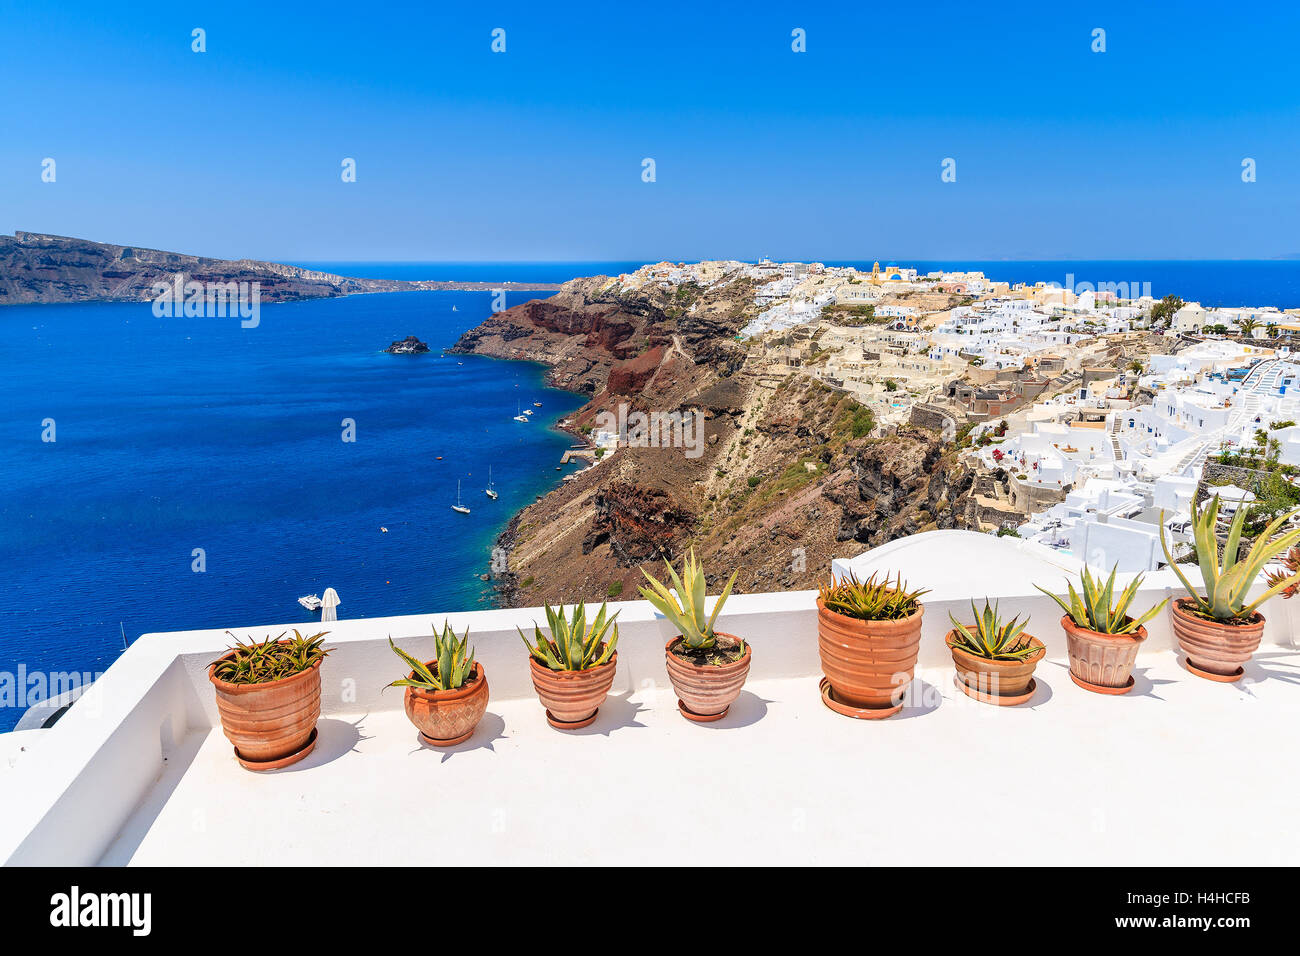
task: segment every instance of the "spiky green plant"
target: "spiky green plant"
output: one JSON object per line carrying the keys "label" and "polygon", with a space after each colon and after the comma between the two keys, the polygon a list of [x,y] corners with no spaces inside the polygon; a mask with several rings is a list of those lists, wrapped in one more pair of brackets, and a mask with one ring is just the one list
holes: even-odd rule
{"label": "spiky green plant", "polygon": [[[665,561],[673,587],[669,588],[643,569],[650,586],[640,588],[641,595],[672,624],[682,637],[685,647],[692,650],[710,650],[716,643],[715,623],[729,595],[740,570],[734,571],[714,606],[712,613],[706,616],[705,606],[706,584],[703,566],[696,559],[692,548],[684,560],[682,574],[678,575],[669,561]],[[745,649],[741,641],[741,653]]]}
{"label": "spiky green plant", "polygon": [[915,614],[920,607],[919,598],[930,589],[909,590],[900,575],[892,585],[887,574],[882,581],[877,581],[877,573],[873,573],[865,582],[859,581],[851,571],[846,577],[832,578],[830,584],[819,586],[819,594],[824,606],[831,611],[860,620],[873,621],[899,620]]}
{"label": "spiky green plant", "polygon": [[293,639],[285,639],[285,632],[275,638],[268,638],[261,642],[240,643],[236,637],[234,646],[216,663],[214,674],[218,679],[235,684],[260,684],[282,679],[305,670],[331,653],[322,647],[326,631],[305,638],[295,629]]}
{"label": "spiky green plant", "polygon": [[1123,635],[1132,633],[1159,613],[1167,603],[1166,599],[1139,616],[1129,616],[1129,610],[1144,577],[1139,574],[1115,599],[1114,588],[1117,569],[1117,563],[1103,586],[1100,577],[1094,577],[1086,565],[1081,569],[1081,596],[1067,579],[1069,602],[1039,585],[1034,586],[1057,602],[1078,627],[1107,635]]}
{"label": "spiky green plant", "polygon": [[[607,602],[602,604],[596,617],[588,625],[585,605],[580,603],[566,616],[562,605],[553,610],[548,605],[544,606],[551,638],[546,637],[535,623],[535,643],[531,644],[521,630],[517,628],[531,656],[552,670],[563,671],[578,671],[600,666],[608,662],[613,654],[618,640],[618,629],[615,621],[620,611],[607,618]],[[608,641],[603,640],[607,632],[612,632]]]}
{"label": "spiky green plant", "polygon": [[1163,510],[1161,514],[1160,539],[1166,558],[1195,604],[1195,611],[1201,616],[1218,621],[1250,619],[1267,599],[1300,581],[1300,574],[1275,579],[1259,598],[1250,604],[1245,604],[1247,595],[1257,576],[1272,558],[1300,542],[1300,528],[1293,528],[1272,541],[1274,534],[1300,512],[1297,508],[1275,517],[1256,538],[1254,544],[1244,560],[1237,560],[1247,508],[1239,505],[1233,518],[1225,544],[1220,550],[1215,531],[1221,501],[1216,494],[1204,508],[1193,507],[1192,523],[1195,548],[1204,583],[1204,597],[1191,584],[1172,556],[1165,535]]}
{"label": "spiky green plant", "polygon": [[458,638],[445,619],[444,627],[440,635],[435,626],[435,664],[432,668],[398,647],[389,635],[390,647],[408,666],[413,675],[392,681],[387,687],[408,686],[431,691],[446,691],[462,687],[474,669],[474,651],[468,647],[468,626],[463,637]]}
{"label": "spiky green plant", "polygon": [[949,612],[949,617],[954,627],[953,638],[947,642],[949,646],[984,659],[1004,661],[1023,661],[1037,653],[1041,649],[1033,645],[1031,636],[1023,633],[1029,619],[1020,623],[1018,615],[1007,623],[1001,619],[996,601],[991,607],[987,599],[982,613],[976,609],[975,601],[971,600],[971,609],[976,623],[970,628],[962,624]]}

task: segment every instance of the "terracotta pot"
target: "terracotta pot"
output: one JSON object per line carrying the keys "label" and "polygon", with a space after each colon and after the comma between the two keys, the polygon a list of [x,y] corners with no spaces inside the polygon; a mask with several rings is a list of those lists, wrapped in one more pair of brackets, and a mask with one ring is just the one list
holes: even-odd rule
{"label": "terracotta pot", "polygon": [[559,729],[577,729],[588,725],[594,721],[599,707],[606,697],[613,683],[618,656],[616,651],[606,664],[580,671],[554,671],[541,664],[530,654],[529,659],[533,684],[546,711],[548,722]]}
{"label": "terracotta pot", "polygon": [[1124,635],[1105,634],[1078,627],[1070,615],[1063,615],[1061,623],[1066,635],[1071,679],[1085,689],[1099,693],[1114,694],[1126,693],[1133,686],[1132,672],[1140,646],[1148,637],[1145,627],[1139,627],[1135,633]]}
{"label": "terracotta pot", "polygon": [[1256,612],[1251,623],[1243,625],[1225,624],[1196,616],[1188,610],[1195,605],[1189,597],[1174,601],[1172,616],[1174,633],[1187,657],[1188,666],[1192,672],[1209,679],[1228,682],[1240,679],[1244,672],[1244,664],[1249,661],[1261,642],[1265,619],[1262,613]]}
{"label": "terracotta pot", "polygon": [[923,606],[908,618],[894,621],[863,621],[828,610],[819,596],[817,600],[819,654],[832,698],[846,709],[868,711],[862,716],[886,716],[902,709],[901,694],[912,679],[919,651]]}
{"label": "terracotta pot", "polygon": [[[488,685],[482,665],[476,661],[467,681],[460,687],[452,690],[434,691],[407,686],[404,703],[406,714],[419,731],[423,740],[431,745],[445,747],[461,743],[469,738],[485,712],[489,697]],[[437,661],[430,661],[425,664],[432,671],[436,671]]]}
{"label": "terracotta pot", "polygon": [[[702,722],[721,719],[739,695],[747,678],[752,658],[752,648],[747,642],[741,660],[718,666],[696,664],[673,653],[673,648],[684,640],[680,635],[666,643],[666,665],[669,679],[679,698],[679,711],[689,719]],[[733,635],[717,632],[717,636],[740,640]]]}
{"label": "terracotta pot", "polygon": [[[981,701],[1004,705],[1012,705],[1024,702],[1031,697],[1035,689],[1031,684],[1037,663],[1045,656],[1045,646],[1040,640],[1030,635],[1026,635],[1037,650],[1024,661],[1006,661],[983,658],[956,647],[949,646],[956,668],[958,686],[969,696]],[[956,640],[956,630],[948,632],[946,641]]]}
{"label": "terracotta pot", "polygon": [[320,713],[320,660],[309,668],[280,680],[257,684],[232,684],[215,677],[216,662],[209,667],[209,678],[215,689],[216,701],[224,733],[234,746],[236,755],[242,765],[251,770],[276,769],[296,762],[309,754],[315,743],[316,726]]}

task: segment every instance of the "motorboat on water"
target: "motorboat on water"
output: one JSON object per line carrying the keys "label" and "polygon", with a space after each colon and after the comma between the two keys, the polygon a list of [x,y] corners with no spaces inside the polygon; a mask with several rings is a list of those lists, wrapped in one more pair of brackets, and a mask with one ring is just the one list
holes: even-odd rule
{"label": "motorboat on water", "polygon": [[299,597],[298,602],[304,609],[311,611],[321,610],[322,604],[321,598],[315,594]]}

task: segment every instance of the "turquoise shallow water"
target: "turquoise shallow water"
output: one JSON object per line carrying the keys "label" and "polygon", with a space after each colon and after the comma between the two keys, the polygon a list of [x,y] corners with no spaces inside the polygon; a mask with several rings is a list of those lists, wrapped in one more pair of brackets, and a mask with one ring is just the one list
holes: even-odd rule
{"label": "turquoise shallow water", "polygon": [[[489,569],[491,545],[512,514],[561,480],[555,466],[572,440],[548,426],[583,403],[580,397],[545,387],[541,365],[437,354],[490,312],[491,293],[397,293],[262,307],[260,326],[243,330],[235,318],[154,318],[149,305],[101,304],[5,308],[0,314],[0,669],[103,671],[122,650],[121,626],[129,640],[149,631],[254,625],[307,618],[295,599],[334,586],[341,596],[340,616],[350,618],[491,606],[489,586],[476,577]],[[436,351],[422,356],[387,356],[384,346],[415,333]],[[12,727],[22,708],[0,706],[0,731]],[[518,424],[511,417],[537,400],[533,424]],[[459,478],[469,517],[452,512]],[[56,442],[41,441],[45,419],[54,419]],[[344,418],[354,419],[356,442],[343,442]],[[485,496],[489,464],[500,499]],[[194,549],[203,549],[206,571],[193,571]]]}

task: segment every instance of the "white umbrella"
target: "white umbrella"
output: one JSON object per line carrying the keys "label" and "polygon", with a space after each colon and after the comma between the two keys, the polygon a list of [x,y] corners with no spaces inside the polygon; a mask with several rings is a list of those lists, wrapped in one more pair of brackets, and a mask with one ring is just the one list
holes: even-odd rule
{"label": "white umbrella", "polygon": [[333,587],[325,589],[322,599],[322,621],[332,621],[337,620],[337,615],[336,608],[341,602],[339,596]]}

